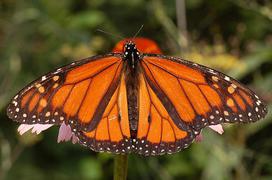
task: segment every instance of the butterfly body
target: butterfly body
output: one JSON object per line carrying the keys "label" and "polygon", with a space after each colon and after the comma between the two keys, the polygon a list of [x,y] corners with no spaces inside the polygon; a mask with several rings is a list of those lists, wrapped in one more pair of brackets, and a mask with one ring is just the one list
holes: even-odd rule
{"label": "butterfly body", "polygon": [[137,48],[135,43],[131,42],[133,41],[128,41],[124,46],[123,60],[125,61],[124,68],[125,79],[127,91],[128,112],[129,116],[130,132],[132,137],[136,137],[138,124],[138,99],[139,79],[139,73],[140,67],[138,63],[140,59],[140,53]]}
{"label": "butterfly body", "polygon": [[124,153],[132,152],[145,155],[157,155],[177,152],[189,146],[205,126],[238,122],[243,123],[254,122],[264,117],[267,112],[266,106],[261,98],[237,81],[222,73],[204,66],[179,58],[161,55],[161,51],[150,41],[144,41],[152,44],[142,46],[143,39],[136,40],[122,41],[122,46],[118,45],[114,53],[87,58],[59,68],[31,83],[16,95],[8,106],[7,113],[10,118],[24,124],[52,124],[59,125],[63,123],[69,125],[82,144],[89,147],[93,150],[101,152]]}

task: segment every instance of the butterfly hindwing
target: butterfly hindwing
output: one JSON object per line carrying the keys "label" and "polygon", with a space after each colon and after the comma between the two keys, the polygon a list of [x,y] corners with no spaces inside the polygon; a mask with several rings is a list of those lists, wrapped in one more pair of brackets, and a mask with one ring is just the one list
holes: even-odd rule
{"label": "butterfly hindwing", "polygon": [[[187,131],[191,129],[193,131],[197,134],[204,126],[228,122],[253,122],[264,117],[266,113],[266,107],[261,99],[257,95],[247,88],[242,85],[237,81],[229,77],[224,74],[209,68],[182,59],[164,56],[162,55],[147,55],[149,54],[143,56],[141,63],[145,76],[153,87],[153,89],[176,124],[180,128]],[[177,114],[179,118],[176,118]]]}
{"label": "butterfly hindwing", "polygon": [[92,150],[102,152],[110,152],[119,154],[120,153],[126,153],[131,152],[132,148],[130,136],[130,132],[128,116],[127,99],[126,88],[125,84],[124,75],[123,75],[119,84],[113,95],[110,100],[105,110],[101,119],[98,124],[93,130],[88,132],[86,131],[79,131],[77,135],[79,139],[82,144],[91,148]]}
{"label": "butterfly hindwing", "polygon": [[64,121],[73,128],[84,129],[93,129],[98,123],[107,104],[120,82],[121,72],[123,66],[123,62],[120,56],[111,54],[104,56],[97,56],[78,61],[66,66],[65,66],[43,76],[37,80],[31,83],[16,95],[8,106],[7,113],[10,118],[24,124],[60,124]]}
{"label": "butterfly hindwing", "polygon": [[135,152],[146,156],[151,155],[166,154],[166,153],[170,154],[181,150],[189,146],[193,140],[194,136],[192,132],[181,130],[183,129],[178,128],[167,111],[147,81],[145,76],[142,74],[140,74],[139,95],[139,118],[137,136],[136,140],[132,140],[135,147]]}

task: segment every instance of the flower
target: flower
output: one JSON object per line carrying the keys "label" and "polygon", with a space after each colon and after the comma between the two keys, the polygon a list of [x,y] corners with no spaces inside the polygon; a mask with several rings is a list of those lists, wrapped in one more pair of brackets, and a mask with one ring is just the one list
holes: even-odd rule
{"label": "flower", "polygon": [[209,128],[210,128],[220,134],[220,135],[223,134],[224,131],[222,125],[220,124],[216,124],[218,125],[210,125]]}
{"label": "flower", "polygon": [[[216,124],[218,125],[213,125],[207,126],[216,132],[220,134],[223,134],[224,130],[221,124]],[[200,134],[196,136],[195,140],[197,141],[195,142],[201,142],[203,139],[203,137],[201,133]]]}
{"label": "flower", "polygon": [[[66,142],[71,140],[73,144],[77,143],[78,142],[78,138],[75,135],[71,130],[71,129],[70,125],[67,125],[63,122],[60,127],[59,130],[57,142],[59,143],[63,141],[65,141]],[[53,124],[22,124],[18,127],[18,131],[20,135],[22,135],[28,131],[32,130],[30,131],[33,133],[40,134],[41,132],[46,130],[53,126]]]}
{"label": "flower", "polygon": [[57,142],[59,143],[63,141],[67,141],[66,142],[71,140],[73,144],[77,143],[78,141],[78,139],[72,131],[70,125],[67,125],[63,122],[60,127],[59,131],[58,138]]}
{"label": "flower", "polygon": [[[59,130],[57,142],[59,143],[63,141],[66,142],[71,140],[73,144],[77,143],[78,141],[78,139],[72,131],[70,125],[67,125],[63,122],[61,125]],[[46,130],[53,126],[53,124],[22,124],[18,127],[18,131],[20,135],[22,135],[28,131],[30,131],[30,129],[32,133],[40,134],[41,132]],[[216,124],[218,125],[213,125],[207,126],[216,132],[220,134],[223,134],[224,131],[222,125],[220,124]],[[195,140],[197,141],[195,142],[201,142],[203,139],[203,137],[201,133],[200,134],[196,136]]]}

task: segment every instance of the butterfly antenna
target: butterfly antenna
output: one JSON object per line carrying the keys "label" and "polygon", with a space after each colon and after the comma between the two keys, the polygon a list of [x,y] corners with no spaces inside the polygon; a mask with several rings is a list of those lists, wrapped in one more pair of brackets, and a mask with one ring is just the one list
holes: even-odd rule
{"label": "butterfly antenna", "polygon": [[101,29],[96,29],[96,31],[109,35],[113,36],[114,37],[120,38],[121,39],[125,39],[125,38],[119,35],[108,32]]}
{"label": "butterfly antenna", "polygon": [[144,26],[143,23],[140,28],[138,30],[133,37],[133,39],[138,35]]}

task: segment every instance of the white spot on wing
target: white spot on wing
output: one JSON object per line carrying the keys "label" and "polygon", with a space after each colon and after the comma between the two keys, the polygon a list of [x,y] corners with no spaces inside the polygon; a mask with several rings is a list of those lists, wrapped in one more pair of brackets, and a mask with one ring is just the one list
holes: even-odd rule
{"label": "white spot on wing", "polygon": [[230,81],[230,78],[227,76],[224,77],[224,78],[226,81]]}

